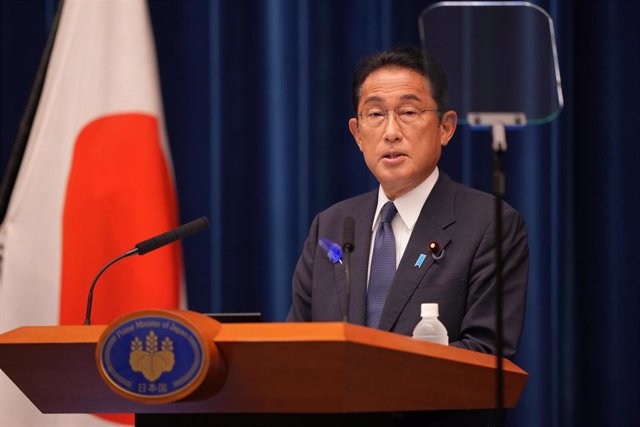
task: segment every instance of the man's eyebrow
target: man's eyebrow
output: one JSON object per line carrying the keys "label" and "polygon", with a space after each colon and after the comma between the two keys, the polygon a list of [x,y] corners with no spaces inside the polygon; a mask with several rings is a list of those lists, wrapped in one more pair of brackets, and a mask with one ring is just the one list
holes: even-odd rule
{"label": "man's eyebrow", "polygon": [[[405,94],[400,97],[400,99],[404,101],[409,100],[421,101],[421,99],[417,96],[413,94]],[[367,97],[364,101],[364,104],[366,104],[374,102],[383,102],[385,101],[381,98],[377,96],[369,96],[371,97]]]}
{"label": "man's eyebrow", "polygon": [[369,96],[371,97],[367,97],[364,101],[364,105],[365,104],[372,102],[383,102],[383,99],[377,96]]}
{"label": "man's eyebrow", "polygon": [[407,95],[402,95],[400,99],[403,100],[410,100],[421,101],[421,99],[417,96],[413,94],[405,94]]}

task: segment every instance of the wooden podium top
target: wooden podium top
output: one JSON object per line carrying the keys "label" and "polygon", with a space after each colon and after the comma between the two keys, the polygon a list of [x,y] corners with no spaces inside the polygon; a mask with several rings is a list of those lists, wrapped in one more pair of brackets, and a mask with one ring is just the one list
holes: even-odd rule
{"label": "wooden podium top", "polygon": [[[43,413],[99,413],[122,412],[151,413],[323,413],[491,408],[495,403],[495,356],[420,341],[404,336],[344,323],[242,323],[238,324],[224,324],[214,340],[227,365],[227,377],[221,390],[212,397],[193,398],[163,405],[150,405],[129,401],[112,392],[102,380],[95,364],[96,343],[106,326],[69,326],[23,327],[0,335],[0,367]],[[527,373],[509,361],[504,359],[505,381],[505,407],[514,407],[527,380]]]}

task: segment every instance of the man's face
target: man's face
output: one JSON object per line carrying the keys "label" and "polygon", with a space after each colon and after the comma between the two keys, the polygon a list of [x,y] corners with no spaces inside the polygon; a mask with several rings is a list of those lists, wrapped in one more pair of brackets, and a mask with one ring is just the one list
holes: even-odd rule
{"label": "man's face", "polygon": [[437,111],[426,111],[419,114],[413,123],[407,124],[398,119],[393,111],[388,111],[388,117],[378,126],[368,126],[362,119],[366,111],[384,111],[397,109],[403,107],[413,107],[419,110],[435,110],[438,106],[431,96],[430,84],[423,75],[410,69],[395,67],[385,67],[375,71],[368,76],[361,87],[358,109],[359,117],[350,119],[349,128],[361,152],[368,167],[379,182],[388,198],[392,200],[403,195],[417,186],[429,176],[436,166],[441,154],[441,147],[447,145],[455,130],[457,119],[456,112],[448,111],[440,119]]}

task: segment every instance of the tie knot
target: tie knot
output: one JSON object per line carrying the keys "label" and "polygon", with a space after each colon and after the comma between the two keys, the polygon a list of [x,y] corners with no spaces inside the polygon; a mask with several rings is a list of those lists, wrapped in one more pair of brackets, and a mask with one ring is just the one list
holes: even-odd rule
{"label": "tie knot", "polygon": [[396,214],[397,210],[393,202],[388,201],[383,207],[382,207],[380,215],[380,222],[383,223],[387,223],[391,221]]}

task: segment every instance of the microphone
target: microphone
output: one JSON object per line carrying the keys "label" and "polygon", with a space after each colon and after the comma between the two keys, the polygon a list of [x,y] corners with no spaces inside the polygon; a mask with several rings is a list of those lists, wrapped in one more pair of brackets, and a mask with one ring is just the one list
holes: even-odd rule
{"label": "microphone", "polygon": [[138,255],[143,255],[175,241],[185,238],[209,228],[209,220],[204,216],[202,217],[180,226],[174,229],[141,242],[135,245]]}
{"label": "microphone", "polygon": [[88,295],[86,313],[84,325],[91,325],[90,321],[94,288],[99,278],[111,265],[122,259],[136,254],[143,255],[175,241],[180,240],[202,231],[209,227],[209,220],[204,216],[180,226],[174,229],[136,244],[134,248],[122,254],[110,261],[101,269],[92,282]]}
{"label": "microphone", "polygon": [[343,315],[343,321],[347,324],[349,315],[350,295],[350,253],[354,250],[355,230],[355,220],[351,217],[346,217],[343,222],[343,242],[342,246],[344,254],[345,264],[345,289],[346,303]]}
{"label": "microphone", "polygon": [[352,252],[354,248],[355,220],[351,217],[345,217],[343,224],[343,241],[342,248],[344,252]]}

